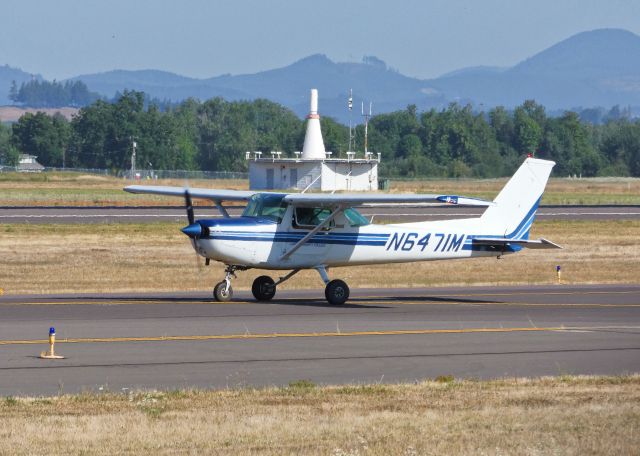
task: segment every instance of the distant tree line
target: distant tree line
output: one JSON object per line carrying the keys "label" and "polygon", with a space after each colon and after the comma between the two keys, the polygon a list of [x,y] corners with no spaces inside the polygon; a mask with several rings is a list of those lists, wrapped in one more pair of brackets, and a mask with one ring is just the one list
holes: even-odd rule
{"label": "distant tree line", "polygon": [[386,157],[391,158],[383,168],[383,174],[403,176],[492,177],[510,175],[527,154],[556,161],[555,176],[581,175],[586,177],[601,176],[640,176],[640,120],[633,121],[624,116],[598,126],[582,121],[575,112],[569,111],[558,117],[548,117],[543,106],[529,100],[511,112],[501,107],[493,108],[489,112],[474,113],[469,105],[464,107],[454,104],[441,111],[432,110],[418,114],[413,106],[404,111],[377,116],[372,121],[371,144]]}
{"label": "distant tree line", "polygon": [[20,152],[14,144],[12,136],[12,129],[0,123],[0,165],[15,166],[18,162]]}
{"label": "distant tree line", "polygon": [[[20,152],[34,154],[44,166],[120,169],[129,169],[132,140],[137,142],[137,168],[231,171],[246,171],[245,151],[282,151],[288,156],[301,149],[304,141],[305,122],[284,106],[265,100],[227,102],[219,97],[203,102],[190,99],[176,105],[167,104],[163,112],[156,104],[147,102],[143,93],[126,91],[113,102],[98,100],[85,107],[69,122],[59,115],[49,116],[43,113],[25,114],[10,128],[0,128],[0,159],[8,163]],[[369,124],[368,149],[382,154],[381,175],[392,177],[494,177],[510,175],[527,154],[556,161],[555,176],[640,176],[640,121],[623,116],[595,125],[582,120],[577,113],[569,111],[558,117],[547,116],[543,106],[529,100],[512,111],[499,107],[480,113],[474,112],[471,107],[452,104],[445,109],[420,112],[412,105],[401,111],[373,116]],[[348,128],[324,116],[321,120],[325,146],[334,156],[345,157],[348,146]],[[356,128],[356,150],[363,151],[363,125]]]}
{"label": "distant tree line", "polygon": [[87,86],[81,81],[66,81],[64,84],[56,81],[51,82],[34,79],[30,81],[21,83],[20,87],[17,86],[16,81],[12,81],[9,93],[9,99],[18,104],[29,107],[42,108],[62,107],[66,106],[77,107],[87,106],[100,98],[99,94],[89,91]]}

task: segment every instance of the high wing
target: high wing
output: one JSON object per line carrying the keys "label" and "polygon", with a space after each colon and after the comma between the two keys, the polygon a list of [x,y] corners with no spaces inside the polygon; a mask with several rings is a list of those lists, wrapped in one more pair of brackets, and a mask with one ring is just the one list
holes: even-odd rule
{"label": "high wing", "polygon": [[[473,198],[454,195],[424,194],[394,194],[340,193],[335,194],[317,193],[288,193],[282,201],[298,206],[331,207],[348,207],[361,206],[369,204],[416,203],[431,203],[441,205],[462,205],[488,207],[493,206],[493,202]],[[223,201],[248,201],[253,195],[262,192],[234,190],[223,190],[196,188],[188,188],[189,193],[192,198],[202,198],[218,202]],[[161,186],[132,185],[124,188],[125,191],[132,193],[141,193],[183,197],[186,189],[181,187]]]}
{"label": "high wing", "polygon": [[562,247],[548,240],[543,238],[536,240],[520,239],[498,238],[489,238],[475,237],[471,240],[473,244],[492,247],[498,250],[504,249],[507,245],[516,245],[532,249],[561,249]]}
{"label": "high wing", "polygon": [[216,202],[225,201],[248,201],[252,196],[258,192],[251,191],[229,190],[206,189],[200,188],[186,188],[171,186],[158,186],[132,185],[124,188],[124,191],[137,194],[154,194],[172,196],[184,197],[186,189],[192,198],[197,198],[208,199]]}
{"label": "high wing", "polygon": [[493,202],[473,198],[454,195],[420,194],[382,194],[350,193],[329,194],[315,193],[292,193],[284,197],[283,201],[293,204],[295,206],[307,206],[348,207],[361,206],[369,204],[392,203],[426,203],[460,205],[480,206],[484,207],[493,206]]}

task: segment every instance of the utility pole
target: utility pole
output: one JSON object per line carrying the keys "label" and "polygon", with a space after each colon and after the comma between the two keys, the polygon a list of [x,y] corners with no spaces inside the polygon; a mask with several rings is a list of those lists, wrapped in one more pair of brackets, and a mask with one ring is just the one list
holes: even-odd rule
{"label": "utility pole", "polygon": [[364,148],[365,155],[365,157],[368,152],[368,121],[372,114],[372,102],[369,103],[369,110],[368,114],[365,113],[364,106],[364,102],[362,102],[362,116],[364,117],[365,123]]}
{"label": "utility pole", "polygon": [[131,166],[131,180],[135,179],[136,167],[136,149],[137,145],[136,141],[132,139],[132,145]]}

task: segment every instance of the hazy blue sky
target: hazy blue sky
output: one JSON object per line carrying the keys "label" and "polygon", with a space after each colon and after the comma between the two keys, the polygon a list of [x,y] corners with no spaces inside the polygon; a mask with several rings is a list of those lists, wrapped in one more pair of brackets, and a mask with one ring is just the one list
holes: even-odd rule
{"label": "hazy blue sky", "polygon": [[230,0],[225,2],[212,0],[3,0],[0,4],[0,62],[54,79],[113,69],[160,69],[195,77],[208,77],[226,73],[248,73],[283,66],[313,53],[322,53],[336,61],[360,61],[363,55],[375,55],[404,74],[426,78],[466,66],[485,65],[509,66],[575,33],[604,27],[621,28],[640,34],[640,0],[423,0],[369,1],[323,0],[314,2],[301,0]]}

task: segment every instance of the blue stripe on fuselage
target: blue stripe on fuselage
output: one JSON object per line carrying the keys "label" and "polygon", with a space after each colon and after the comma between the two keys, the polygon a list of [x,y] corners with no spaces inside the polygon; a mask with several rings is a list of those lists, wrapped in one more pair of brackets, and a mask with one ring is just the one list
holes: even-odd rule
{"label": "blue stripe on fuselage", "polygon": [[[271,242],[290,243],[297,242],[304,237],[295,233],[290,233],[293,235],[286,235],[289,233],[266,233],[258,235],[255,233],[247,233],[244,235],[222,233],[210,235],[207,239],[218,240],[227,240],[257,242]],[[311,244],[330,244],[353,245],[382,246],[386,245],[386,238],[381,238],[377,239],[366,236],[359,237],[355,236],[351,237],[346,237],[327,235],[315,235],[308,242]]]}

